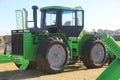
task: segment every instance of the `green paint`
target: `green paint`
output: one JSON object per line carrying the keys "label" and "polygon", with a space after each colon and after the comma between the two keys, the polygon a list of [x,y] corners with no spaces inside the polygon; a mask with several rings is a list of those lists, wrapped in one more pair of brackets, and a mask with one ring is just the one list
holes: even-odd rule
{"label": "green paint", "polygon": [[[23,37],[24,41],[23,39],[24,43],[23,41],[24,48],[23,46],[24,53],[23,54],[25,55],[23,55],[25,59],[30,59],[28,60],[32,61],[36,59],[36,55],[39,43],[37,44],[33,44],[34,35],[33,35],[30,33],[24,33],[24,39]],[[36,35],[35,37],[37,37]]]}
{"label": "green paint", "polygon": [[120,68],[120,59],[116,58],[118,59],[115,59],[105,71],[95,80],[119,80],[120,78],[120,70],[119,72]]}
{"label": "green paint", "polygon": [[82,10],[82,7],[70,8],[70,7],[58,6],[46,6],[48,7],[44,7],[39,10],[42,11],[50,9],[54,9],[63,10]]}
{"label": "green paint", "polygon": [[0,58],[0,65],[2,63],[6,63],[13,62],[17,64],[21,64],[20,68],[21,70],[25,70],[27,67],[29,63],[29,60],[23,58],[25,57],[21,56],[16,55],[18,56],[14,55],[9,54],[5,55],[1,55]]}
{"label": "green paint", "polygon": [[90,34],[84,34],[82,31],[79,36],[82,38],[77,37],[79,38],[75,39],[76,40],[70,40],[66,41],[68,42],[68,44],[70,51],[70,58],[72,59],[74,57],[82,56],[80,55],[84,52],[81,51],[83,51],[83,47],[86,41],[89,39],[94,37],[94,35]]}
{"label": "green paint", "polygon": [[108,35],[104,35],[102,39],[102,41],[106,44],[110,51],[112,51],[113,55],[114,53],[119,59],[120,57],[120,48],[118,44],[116,42],[112,37]]}
{"label": "green paint", "polygon": [[9,55],[1,55],[0,58],[0,63],[4,63],[13,62],[13,59],[11,57],[13,56]]}
{"label": "green paint", "polygon": [[120,68],[120,47],[119,46],[112,37],[108,35],[104,35],[102,38],[102,40],[106,45],[110,51],[112,51],[113,54],[117,56],[117,57],[107,69],[95,80],[120,80],[120,70],[119,72]]}

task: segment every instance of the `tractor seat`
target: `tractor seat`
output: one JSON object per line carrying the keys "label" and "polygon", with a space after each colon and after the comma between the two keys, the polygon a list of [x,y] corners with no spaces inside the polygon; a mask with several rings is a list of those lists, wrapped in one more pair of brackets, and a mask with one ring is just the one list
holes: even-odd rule
{"label": "tractor seat", "polygon": [[64,24],[64,26],[70,26],[71,25],[71,21],[66,21]]}

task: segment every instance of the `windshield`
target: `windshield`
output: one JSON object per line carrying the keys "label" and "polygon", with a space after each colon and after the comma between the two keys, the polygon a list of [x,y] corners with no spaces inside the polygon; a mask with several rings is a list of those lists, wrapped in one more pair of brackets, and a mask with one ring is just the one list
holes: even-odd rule
{"label": "windshield", "polygon": [[63,11],[62,14],[62,25],[65,26],[75,26],[75,11]]}
{"label": "windshield", "polygon": [[45,22],[46,26],[56,25],[56,11],[54,10],[47,10],[46,13],[46,18]]}
{"label": "windshield", "polygon": [[62,26],[76,26],[74,25],[79,26],[83,26],[83,12],[81,11],[75,11],[77,12],[73,11],[62,11]]}

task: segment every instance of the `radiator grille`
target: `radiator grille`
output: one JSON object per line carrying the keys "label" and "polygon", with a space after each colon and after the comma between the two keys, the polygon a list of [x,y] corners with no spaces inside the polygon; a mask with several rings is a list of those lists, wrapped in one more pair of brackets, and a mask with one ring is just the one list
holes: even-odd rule
{"label": "radiator grille", "polygon": [[12,33],[12,54],[19,55],[23,55],[23,31],[21,30],[13,30]]}

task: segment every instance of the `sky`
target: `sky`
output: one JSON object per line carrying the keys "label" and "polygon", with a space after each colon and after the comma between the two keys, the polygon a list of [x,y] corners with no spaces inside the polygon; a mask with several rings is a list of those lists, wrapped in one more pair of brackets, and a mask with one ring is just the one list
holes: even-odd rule
{"label": "sky", "polygon": [[[13,30],[17,29],[16,24],[15,10],[19,10],[25,8],[27,9],[29,13],[28,16],[31,21],[32,19],[32,14],[31,16],[32,11],[31,6],[33,5],[37,5],[39,8],[47,6],[54,6],[52,5],[58,6],[62,6],[73,7],[73,8],[77,6],[81,6],[85,11],[85,23],[84,29],[90,31],[94,29],[96,30],[100,29],[104,29],[115,30],[120,29],[120,0],[0,0],[0,31],[0,35],[4,35],[10,34],[11,30]],[[39,17],[40,17],[40,13],[39,12],[38,17]],[[41,22],[38,22],[38,26],[40,23]],[[39,18],[38,19],[40,20]]]}

